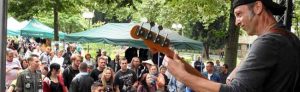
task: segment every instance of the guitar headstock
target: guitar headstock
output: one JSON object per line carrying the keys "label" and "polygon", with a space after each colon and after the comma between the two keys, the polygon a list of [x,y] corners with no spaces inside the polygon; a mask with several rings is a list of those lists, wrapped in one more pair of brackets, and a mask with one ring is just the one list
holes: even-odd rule
{"label": "guitar headstock", "polygon": [[149,47],[152,51],[157,52],[155,51],[163,52],[167,53],[169,49],[170,43],[171,43],[169,39],[167,38],[168,34],[167,34],[164,36],[163,36],[159,34],[162,29],[163,29],[162,26],[159,26],[158,29],[159,29],[158,33],[156,33],[152,31],[151,30],[151,29],[154,25],[150,23],[151,27],[150,30],[147,29],[143,27],[138,25],[134,26],[131,30],[131,37],[133,37],[135,39],[140,39],[140,38],[144,41],[145,45]]}

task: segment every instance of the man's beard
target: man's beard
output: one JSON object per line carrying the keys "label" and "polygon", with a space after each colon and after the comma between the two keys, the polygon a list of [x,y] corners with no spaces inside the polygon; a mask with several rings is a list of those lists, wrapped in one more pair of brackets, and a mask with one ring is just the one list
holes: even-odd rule
{"label": "man's beard", "polygon": [[256,15],[255,14],[253,10],[252,9],[249,13],[249,24],[248,28],[247,32],[248,30],[248,35],[254,35],[255,33],[255,27],[253,26],[255,23],[254,24],[255,20],[254,20]]}

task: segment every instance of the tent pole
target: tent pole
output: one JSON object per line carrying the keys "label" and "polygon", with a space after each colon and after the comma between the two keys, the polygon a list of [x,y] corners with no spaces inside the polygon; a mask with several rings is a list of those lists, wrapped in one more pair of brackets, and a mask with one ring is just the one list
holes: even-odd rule
{"label": "tent pole", "polygon": [[159,67],[160,61],[159,60],[160,56],[160,52],[158,52],[158,69]]}
{"label": "tent pole", "polygon": [[0,77],[0,92],[5,92],[5,78],[6,72],[5,74],[6,68],[6,52],[7,36],[7,29],[6,31],[7,23],[7,0],[0,0],[0,32],[1,30],[0,35],[1,35],[0,40],[1,45],[0,46],[0,60],[1,58],[0,67],[0,72],[1,70]]}
{"label": "tent pole", "polygon": [[87,50],[88,48],[87,53],[89,53],[89,44],[88,42],[88,46]]}

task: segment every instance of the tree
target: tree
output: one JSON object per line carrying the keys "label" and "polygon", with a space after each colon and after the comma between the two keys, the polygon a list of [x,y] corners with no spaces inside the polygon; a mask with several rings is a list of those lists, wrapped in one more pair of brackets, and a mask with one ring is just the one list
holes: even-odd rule
{"label": "tree", "polygon": [[231,71],[235,68],[237,59],[237,52],[238,46],[239,30],[240,29],[235,26],[235,17],[233,13],[233,5],[232,7],[233,0],[231,0],[230,16],[229,20],[229,24],[227,40],[225,48],[225,63],[228,64],[229,68],[229,71]]}
{"label": "tree", "polygon": [[192,37],[195,39],[199,39],[203,42],[204,48],[204,54],[203,56],[207,59],[209,59],[209,51],[211,47],[215,49],[223,47],[225,43],[225,39],[224,39],[226,35],[225,33],[227,32],[226,29],[226,23],[225,25],[226,17],[224,16],[222,16],[218,18],[206,28],[204,27],[203,23],[197,21],[193,28]]}
{"label": "tree", "polygon": [[54,28],[54,40],[58,41],[59,22],[59,12],[61,12],[73,14],[80,13],[81,11],[80,9],[85,5],[84,0],[71,0],[73,1],[67,0],[9,0],[9,4],[8,11],[10,14],[11,15],[16,17],[17,19],[26,20],[33,18],[34,18],[34,16],[38,15],[41,13],[47,13],[52,12],[50,13],[54,15],[53,19],[55,21],[53,22]]}
{"label": "tree", "polygon": [[300,30],[299,32],[300,26],[299,28],[300,24],[300,0],[295,0],[294,3],[294,19],[292,25],[293,23],[293,27],[295,30],[296,31],[295,33],[300,39]]}

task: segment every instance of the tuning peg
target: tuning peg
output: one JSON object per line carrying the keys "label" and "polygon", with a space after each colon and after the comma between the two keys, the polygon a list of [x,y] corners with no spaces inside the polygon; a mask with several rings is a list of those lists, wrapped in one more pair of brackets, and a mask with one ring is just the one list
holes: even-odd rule
{"label": "tuning peg", "polygon": [[161,39],[158,38],[159,36],[160,31],[164,28],[160,25],[159,24],[158,29],[159,29],[157,34],[154,40],[152,41],[155,43],[159,41]]}
{"label": "tuning peg", "polygon": [[166,34],[166,35],[163,42],[162,42],[161,46],[163,47],[168,44],[167,40],[168,34]]}
{"label": "tuning peg", "polygon": [[141,35],[143,33],[142,28],[142,27],[144,23],[144,21],[139,28],[138,30],[137,28],[137,35]]}
{"label": "tuning peg", "polygon": [[147,34],[145,38],[146,39],[152,38],[151,29],[151,27]]}
{"label": "tuning peg", "polygon": [[151,28],[155,26],[155,22],[151,21],[153,22],[150,22],[150,26]]}
{"label": "tuning peg", "polygon": [[163,30],[163,28],[160,24],[158,27],[159,30]]}

